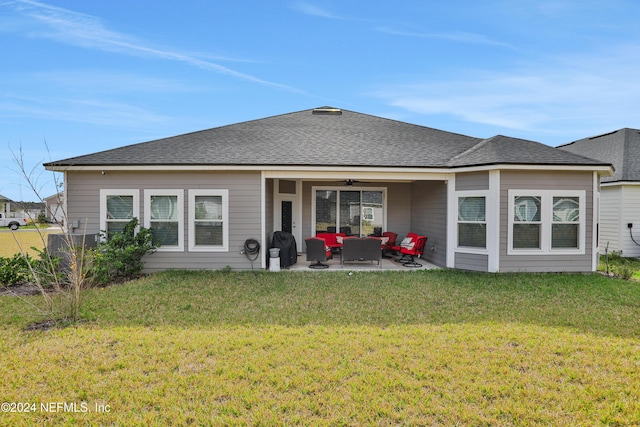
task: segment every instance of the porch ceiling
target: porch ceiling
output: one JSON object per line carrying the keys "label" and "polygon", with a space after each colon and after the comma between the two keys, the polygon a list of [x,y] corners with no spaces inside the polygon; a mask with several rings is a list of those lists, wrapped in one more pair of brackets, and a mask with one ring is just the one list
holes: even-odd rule
{"label": "porch ceiling", "polygon": [[276,171],[265,171],[265,178],[274,178],[295,180],[300,178],[304,181],[336,181],[357,180],[363,182],[387,182],[391,181],[398,182],[407,182],[431,180],[438,181],[448,181],[454,174],[440,171],[435,172],[377,171],[360,171],[351,169],[347,169],[342,171],[320,171],[298,170]]}

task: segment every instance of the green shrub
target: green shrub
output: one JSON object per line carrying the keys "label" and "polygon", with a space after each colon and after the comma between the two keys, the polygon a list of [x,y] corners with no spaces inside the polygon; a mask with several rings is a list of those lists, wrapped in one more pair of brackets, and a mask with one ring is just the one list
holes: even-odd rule
{"label": "green shrub", "polygon": [[147,254],[155,252],[156,248],[153,243],[152,230],[141,226],[137,232],[138,220],[134,217],[121,232],[107,234],[104,230],[100,234],[101,240],[92,255],[91,272],[94,283],[104,285],[118,280],[135,278],[139,276],[143,269],[144,265],[142,258]]}
{"label": "green shrub", "polygon": [[21,254],[16,254],[12,257],[8,258],[0,258],[0,284],[7,286],[11,286],[31,281],[32,277],[31,270],[28,264],[35,265],[35,261],[27,255],[26,257]]}

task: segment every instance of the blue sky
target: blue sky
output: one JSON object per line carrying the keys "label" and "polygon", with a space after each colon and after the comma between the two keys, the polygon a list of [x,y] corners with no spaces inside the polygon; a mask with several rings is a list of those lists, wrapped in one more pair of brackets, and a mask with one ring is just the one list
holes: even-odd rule
{"label": "blue sky", "polygon": [[14,157],[22,149],[24,161],[44,196],[55,193],[50,173],[39,167],[41,163],[217,126],[328,105],[478,137],[489,137],[500,134],[534,140],[553,146],[625,127],[640,128],[640,3],[636,0],[575,0],[397,1],[261,1],[159,0],[62,1],[0,0],[0,144],[0,193],[15,200],[36,200],[17,172]]}

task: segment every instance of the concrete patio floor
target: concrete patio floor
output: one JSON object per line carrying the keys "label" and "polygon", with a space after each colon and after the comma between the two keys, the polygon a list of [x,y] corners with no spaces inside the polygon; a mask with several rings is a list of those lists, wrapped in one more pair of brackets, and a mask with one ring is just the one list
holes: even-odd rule
{"label": "concrete patio floor", "polygon": [[354,261],[346,262],[341,266],[340,254],[334,254],[333,259],[326,261],[330,268],[320,269],[315,269],[308,267],[316,261],[306,261],[306,254],[302,253],[298,254],[297,263],[284,270],[289,271],[316,271],[320,272],[325,271],[387,271],[391,270],[400,271],[412,271],[428,269],[436,269],[440,268],[422,259],[415,259],[422,267],[405,267],[403,264],[393,261],[400,258],[399,256],[391,258],[382,258],[380,266],[376,262],[364,261]]}

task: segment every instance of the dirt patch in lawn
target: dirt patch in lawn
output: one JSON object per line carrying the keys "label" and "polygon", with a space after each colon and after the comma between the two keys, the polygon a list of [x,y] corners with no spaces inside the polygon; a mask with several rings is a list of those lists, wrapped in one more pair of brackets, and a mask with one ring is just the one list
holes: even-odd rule
{"label": "dirt patch in lawn", "polygon": [[40,290],[37,285],[30,283],[26,283],[8,287],[0,287],[0,296],[28,296],[40,294]]}
{"label": "dirt patch in lawn", "polygon": [[56,325],[55,321],[51,320],[43,320],[45,321],[36,322],[29,325],[24,328],[24,331],[46,331],[51,329],[55,327]]}

